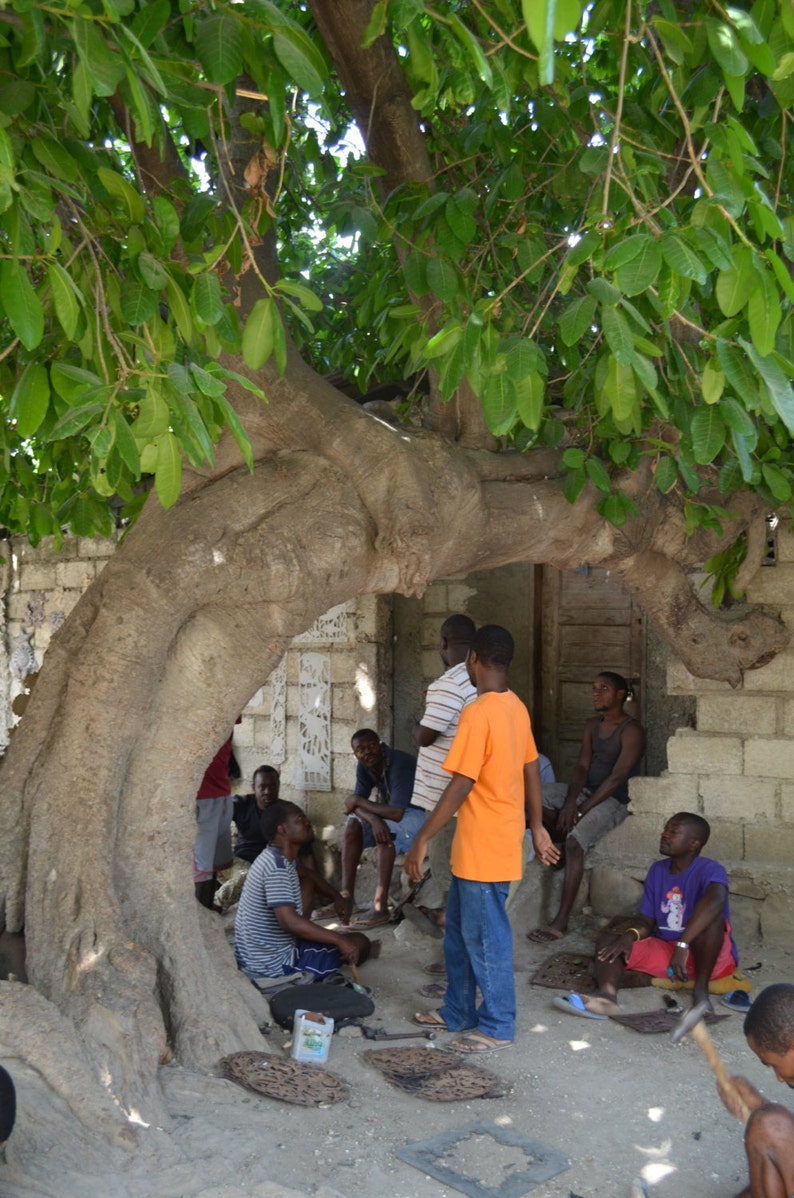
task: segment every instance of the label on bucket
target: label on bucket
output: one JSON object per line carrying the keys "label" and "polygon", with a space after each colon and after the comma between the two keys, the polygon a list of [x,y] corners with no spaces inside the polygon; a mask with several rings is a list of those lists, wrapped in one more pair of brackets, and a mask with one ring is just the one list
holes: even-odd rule
{"label": "label on bucket", "polygon": [[328,1059],[334,1024],[333,1018],[315,1012],[297,1010],[294,1017],[293,1032],[293,1041],[291,1055],[294,1060],[311,1063],[322,1064]]}

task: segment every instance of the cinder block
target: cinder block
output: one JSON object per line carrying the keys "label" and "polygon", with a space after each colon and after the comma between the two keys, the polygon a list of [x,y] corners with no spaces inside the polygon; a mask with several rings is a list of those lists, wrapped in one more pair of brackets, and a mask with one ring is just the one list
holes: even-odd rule
{"label": "cinder block", "polygon": [[254,746],[254,722],[251,717],[244,715],[240,724],[235,725],[233,736],[233,745],[250,748]]}
{"label": "cinder block", "polygon": [[466,613],[468,610],[468,603],[476,594],[476,590],[462,581],[449,582],[447,589],[449,606],[448,614],[459,613]]}
{"label": "cinder block", "polygon": [[743,860],[745,850],[744,837],[745,825],[737,821],[713,818],[708,821],[711,828],[711,834],[705,850],[705,855],[717,860],[724,865],[730,877],[732,869],[738,866]]}
{"label": "cinder block", "polygon": [[729,683],[722,681],[710,679],[700,679],[691,674],[682,661],[676,657],[672,657],[668,662],[666,674],[667,678],[666,690],[669,695],[690,695],[710,692],[718,692],[733,693]]}
{"label": "cinder block", "polygon": [[443,663],[441,661],[437,649],[423,648],[421,655],[421,669],[424,680],[431,681],[440,676],[444,671]]}
{"label": "cinder block", "polygon": [[781,818],[784,823],[794,824],[794,782],[782,782],[780,786],[781,810]]}
{"label": "cinder block", "polygon": [[794,777],[794,740],[779,738],[752,738],[745,741],[744,754],[744,773],[749,776],[782,778],[787,779]]}
{"label": "cinder block", "polygon": [[633,814],[651,814],[666,818],[680,811],[699,811],[698,802],[698,776],[682,774],[671,775],[666,772],[658,777],[638,777],[631,780],[629,790]]}
{"label": "cinder block", "polygon": [[794,676],[794,649],[790,647],[780,653],[762,668],[745,672],[743,682],[743,689],[747,692],[769,692],[780,691],[789,692],[791,688],[791,681]]}
{"label": "cinder block", "polygon": [[741,774],[743,765],[742,742],[738,737],[719,736],[714,734],[704,734],[685,729],[678,731],[668,742],[667,748],[669,772],[689,774],[694,773],[728,773]]}
{"label": "cinder block", "polygon": [[368,684],[374,692],[377,679],[375,648],[362,643],[356,650],[337,648],[330,654],[330,677],[332,683],[356,684],[360,686]]}
{"label": "cinder block", "polygon": [[67,589],[73,589],[81,591],[85,590],[96,574],[94,562],[76,560],[69,562],[56,563],[55,572],[57,584]]}
{"label": "cinder block", "polygon": [[768,866],[790,865],[794,858],[794,828],[773,824],[747,824],[744,829],[745,851],[745,861],[750,862],[758,862]]}
{"label": "cinder block", "polygon": [[741,694],[732,695],[700,695],[697,701],[697,731],[724,733],[740,736],[753,736],[774,735],[777,730],[777,698],[758,695]]}
{"label": "cinder block", "polygon": [[761,907],[760,920],[762,936],[765,942],[780,941],[789,949],[791,941],[791,892],[787,893],[776,893],[768,895]]}
{"label": "cinder block", "polygon": [[764,567],[758,570],[747,590],[747,598],[750,603],[775,604],[786,603],[791,604],[794,591],[794,564],[778,561],[774,567]]}
{"label": "cinder block", "polygon": [[[355,731],[364,725],[358,725],[353,722],[334,721],[331,726],[331,748],[332,754],[336,755],[340,761],[346,761],[347,765],[345,776],[349,774],[351,780],[349,784],[352,788],[356,767],[356,760],[352,752],[351,743],[351,738]],[[378,732],[377,723],[370,723],[366,725]]]}
{"label": "cinder block", "polygon": [[700,790],[703,801],[703,813],[706,819],[726,819],[750,822],[758,817],[774,822],[776,814],[777,782],[727,775],[701,778]]}
{"label": "cinder block", "polygon": [[18,585],[16,589],[21,592],[39,591],[43,590],[50,591],[56,587],[56,571],[57,565],[63,565],[64,563],[41,564],[29,562],[24,564],[18,572]]}
{"label": "cinder block", "polygon": [[782,732],[785,737],[794,737],[794,699],[784,699],[782,702]]}
{"label": "cinder block", "polygon": [[[358,642],[365,642],[377,640],[383,620],[381,605],[384,601],[382,597],[371,595],[359,596],[357,603],[347,605],[348,614],[347,625],[349,638],[354,638]],[[341,642],[336,643],[341,646]]]}
{"label": "cinder block", "polygon": [[332,691],[332,722],[342,720],[352,724],[362,711],[356,701],[355,693],[350,686],[333,686]]}
{"label": "cinder block", "polygon": [[621,869],[598,866],[593,866],[590,875],[590,884],[589,901],[594,914],[610,918],[615,915],[632,913],[637,910],[644,889],[641,883]]}
{"label": "cinder block", "polygon": [[614,864],[615,860],[625,859],[632,862],[647,862],[647,866],[660,855],[658,850],[660,834],[665,821],[656,815],[636,814],[630,816],[591,850],[592,866]]}
{"label": "cinder block", "polygon": [[431,584],[424,596],[422,602],[424,612],[428,614],[432,613],[442,618],[451,613],[446,580],[440,580]]}
{"label": "cinder block", "polygon": [[735,895],[731,890],[730,897],[730,916],[732,933],[740,955],[740,965],[742,960],[742,949],[745,944],[757,942],[760,932],[761,916],[763,905],[762,900],[749,898],[739,895]]}
{"label": "cinder block", "polygon": [[83,559],[104,558],[112,556],[116,548],[116,539],[88,538],[80,537],[77,541],[76,553],[78,557]]}

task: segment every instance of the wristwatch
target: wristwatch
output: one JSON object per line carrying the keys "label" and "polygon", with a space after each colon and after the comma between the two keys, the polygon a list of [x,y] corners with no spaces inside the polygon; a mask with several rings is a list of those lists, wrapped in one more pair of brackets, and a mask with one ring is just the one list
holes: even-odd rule
{"label": "wristwatch", "polygon": [[688,942],[681,940],[676,941],[676,948],[689,949],[689,945]]}

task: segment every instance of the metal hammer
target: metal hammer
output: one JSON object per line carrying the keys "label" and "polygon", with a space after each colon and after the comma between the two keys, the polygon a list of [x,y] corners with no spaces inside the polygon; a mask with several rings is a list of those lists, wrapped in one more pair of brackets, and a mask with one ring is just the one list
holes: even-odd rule
{"label": "metal hammer", "polygon": [[715,1076],[725,1092],[731,1096],[739,1107],[741,1121],[746,1124],[750,1111],[733,1085],[713,1040],[705,1025],[704,1016],[709,1009],[709,1003],[705,1000],[692,1008],[682,1016],[672,1034],[672,1043],[677,1043],[689,1033],[703,1052]]}
{"label": "metal hammer", "polygon": [[436,1036],[436,1032],[432,1030],[422,1031],[418,1031],[414,1033],[388,1033],[382,1028],[374,1028],[357,1022],[357,1025],[366,1039],[379,1041],[390,1040],[400,1040],[410,1038],[424,1038],[428,1040],[435,1040]]}

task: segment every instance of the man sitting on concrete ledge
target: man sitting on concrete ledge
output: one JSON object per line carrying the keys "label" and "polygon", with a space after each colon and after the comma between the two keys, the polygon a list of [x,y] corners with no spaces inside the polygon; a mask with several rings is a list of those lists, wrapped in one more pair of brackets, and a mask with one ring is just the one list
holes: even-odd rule
{"label": "man sitting on concrete ledge", "polygon": [[280,800],[265,809],[262,816],[262,829],[267,845],[252,864],[244,884],[235,921],[235,951],[242,972],[254,981],[302,972],[321,979],[336,971],[342,963],[351,964],[363,963],[370,956],[372,944],[364,934],[355,932],[339,932],[320,926],[304,916],[296,860],[299,850],[312,837],[312,827],[307,817],[296,804]]}
{"label": "man sitting on concrete ledge", "polygon": [[655,862],[648,871],[638,915],[614,919],[597,937],[594,972],[599,994],[592,996],[571,994],[554,999],[554,1006],[585,1018],[604,1018],[620,1012],[617,996],[626,969],[682,982],[694,979],[693,1006],[705,1001],[710,1009],[709,980],[728,976],[735,970],[739,957],[730,931],[727,875],[723,866],[714,860],[699,856],[710,835],[710,824],[697,814],[680,812],[667,821],[662,832],[659,849],[665,859]]}

